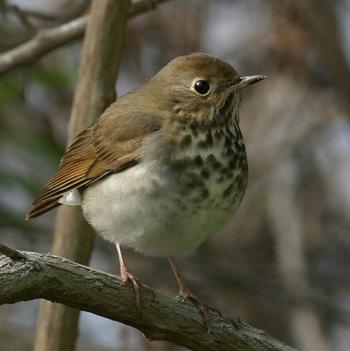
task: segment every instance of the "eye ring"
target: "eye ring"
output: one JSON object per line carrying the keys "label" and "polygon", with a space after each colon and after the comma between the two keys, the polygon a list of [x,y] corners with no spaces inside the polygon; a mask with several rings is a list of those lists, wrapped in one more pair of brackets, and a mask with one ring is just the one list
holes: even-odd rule
{"label": "eye ring", "polygon": [[198,94],[202,96],[203,96],[207,95],[210,91],[210,85],[208,81],[203,79],[195,79],[193,83],[191,88]]}

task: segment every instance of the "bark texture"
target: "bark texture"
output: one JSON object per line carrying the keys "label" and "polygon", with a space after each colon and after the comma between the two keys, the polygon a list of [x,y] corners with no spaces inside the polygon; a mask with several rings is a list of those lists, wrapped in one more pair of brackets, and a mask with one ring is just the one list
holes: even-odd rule
{"label": "bark texture", "polygon": [[209,333],[197,308],[190,302],[181,302],[177,299],[158,292],[152,293],[145,290],[141,290],[141,300],[142,312],[136,307],[134,292],[131,286],[121,286],[120,277],[105,273],[76,263],[64,258],[51,255],[29,252],[17,252],[0,245],[0,252],[5,253],[0,258],[0,305],[39,298],[44,298],[53,302],[59,302],[75,308],[90,312],[137,328],[151,340],[167,340],[196,351],[297,351],[268,335],[263,331],[256,329],[241,321],[224,317],[217,311],[210,310],[211,332]]}

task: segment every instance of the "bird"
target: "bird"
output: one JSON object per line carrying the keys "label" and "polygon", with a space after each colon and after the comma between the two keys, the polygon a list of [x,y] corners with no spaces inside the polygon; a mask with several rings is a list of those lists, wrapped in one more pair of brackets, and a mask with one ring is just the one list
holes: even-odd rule
{"label": "bird", "polygon": [[206,319],[208,314],[205,307],[187,285],[172,256],[193,251],[210,235],[222,228],[234,214],[240,203],[246,190],[248,178],[248,164],[242,135],[239,125],[239,114],[242,89],[264,79],[264,75],[242,76],[228,63],[215,56],[203,53],[194,53],[175,58],[144,84],[119,98],[109,106],[95,122],[77,135],[63,157],[57,172],[43,189],[25,217],[30,220],[61,204],[81,206],[84,217],[104,239],[115,244],[119,260],[122,282],[133,285],[138,306],[140,302],[139,286],[146,287],[129,270],[123,257],[121,247],[128,247],[146,255],[167,257],[179,285],[179,295],[197,305]]}

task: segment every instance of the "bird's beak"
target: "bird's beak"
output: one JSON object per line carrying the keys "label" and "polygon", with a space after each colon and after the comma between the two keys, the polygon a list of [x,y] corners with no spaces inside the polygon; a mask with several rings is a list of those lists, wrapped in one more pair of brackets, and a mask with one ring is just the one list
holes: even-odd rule
{"label": "bird's beak", "polygon": [[240,90],[248,86],[256,83],[266,78],[266,75],[253,75],[251,76],[244,76],[240,77],[240,81],[234,85],[233,84],[233,89],[236,91]]}

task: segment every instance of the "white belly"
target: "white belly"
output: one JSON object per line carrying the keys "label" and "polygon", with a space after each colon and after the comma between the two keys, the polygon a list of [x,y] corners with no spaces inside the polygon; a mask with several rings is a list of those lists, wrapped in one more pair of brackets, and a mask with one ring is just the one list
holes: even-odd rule
{"label": "white belly", "polygon": [[[212,182],[208,180],[206,185],[209,189],[209,196],[196,206],[179,194],[180,188],[178,177],[155,173],[154,169],[156,160],[134,166],[120,173],[112,174],[93,185],[89,186],[84,192],[82,206],[84,215],[97,232],[107,240],[131,247],[138,251],[153,255],[164,256],[193,250],[198,246],[211,234],[215,232],[224,225],[240,202],[241,196],[236,194],[230,199],[230,204],[223,205],[220,201],[215,201],[215,195],[220,194],[228,186],[228,181],[218,184],[213,176]],[[195,188],[190,195],[190,200],[197,197]]]}

